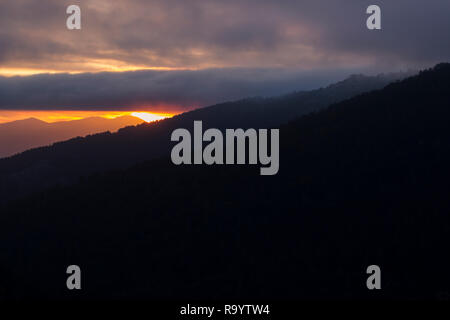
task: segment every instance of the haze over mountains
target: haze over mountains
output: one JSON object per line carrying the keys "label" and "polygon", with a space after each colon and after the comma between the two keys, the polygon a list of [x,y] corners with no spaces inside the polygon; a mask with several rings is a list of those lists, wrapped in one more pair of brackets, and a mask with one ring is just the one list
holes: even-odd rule
{"label": "haze over mountains", "polygon": [[79,136],[83,137],[91,134],[109,131],[114,132],[123,127],[140,124],[144,120],[131,116],[122,116],[113,119],[109,119],[100,117],[91,117],[79,120],[54,122],[55,123],[49,123],[33,118],[5,123],[0,124],[0,158],[11,156],[29,149],[37,147],[46,146],[56,142],[70,139]]}
{"label": "haze over mountains", "polygon": [[37,190],[57,184],[66,184],[75,181],[80,177],[95,172],[127,167],[140,162],[169,154],[170,148],[170,135],[175,128],[191,128],[194,120],[203,120],[203,128],[264,128],[277,127],[307,113],[320,110],[333,103],[341,101],[362,93],[382,88],[392,82],[407,77],[410,73],[398,73],[374,76],[355,75],[335,84],[316,90],[292,93],[284,96],[268,98],[251,98],[233,102],[224,103],[192,111],[164,120],[121,129],[115,134],[105,133],[82,138],[77,138],[48,147],[31,150],[7,159],[0,159],[0,191],[2,195],[0,202]]}
{"label": "haze over mountains", "polygon": [[[440,64],[415,76],[331,105],[280,126],[280,172],[274,176],[259,176],[258,166],[174,166],[168,157],[150,160],[126,169],[100,173],[82,179],[70,186],[57,186],[1,207],[0,224],[0,290],[7,298],[77,298],[80,294],[65,289],[65,268],[74,261],[87,270],[82,295],[84,299],[169,299],[176,300],[287,299],[446,299],[450,285],[448,245],[450,241],[450,125],[450,64]],[[164,135],[173,124],[191,127],[193,119],[202,114],[194,112],[161,122],[123,130],[115,135],[101,135],[62,144],[61,148],[71,152],[82,151],[80,155],[88,154],[80,145],[92,143],[90,151],[102,141],[117,149],[116,155],[126,152],[124,146],[113,142],[146,139],[156,133]],[[382,267],[382,291],[366,290],[366,268],[373,263]],[[209,124],[220,125],[225,112],[219,105],[202,111],[208,113]],[[263,102],[254,99],[240,102],[241,109],[256,108],[267,111]],[[301,98],[296,95],[286,98],[286,107],[301,108]],[[48,168],[58,163],[54,147],[46,150]],[[15,157],[19,167],[27,164],[25,157]],[[256,124],[239,117],[234,124]],[[30,180],[31,173],[24,170],[15,172]],[[3,161],[2,170],[14,168],[7,161]],[[130,159],[122,158],[116,165],[127,163]],[[42,177],[39,166],[33,171]],[[28,155],[40,156],[35,150]],[[70,165],[77,164],[70,156]]]}

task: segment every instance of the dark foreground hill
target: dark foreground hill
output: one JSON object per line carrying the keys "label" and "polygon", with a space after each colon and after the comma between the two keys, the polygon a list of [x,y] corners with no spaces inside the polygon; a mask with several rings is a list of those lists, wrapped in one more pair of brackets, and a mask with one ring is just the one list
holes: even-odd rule
{"label": "dark foreground hill", "polygon": [[[281,128],[280,172],[275,176],[260,176],[258,166],[175,166],[167,159],[153,160],[127,170],[100,174],[84,179],[74,186],[54,188],[3,208],[0,223],[0,281],[4,297],[23,298],[139,298],[150,299],[214,298],[278,299],[371,298],[400,299],[419,298],[446,299],[450,289],[448,245],[450,238],[450,89],[450,65],[442,64],[419,75],[332,106],[326,110],[303,117]],[[76,293],[67,291],[65,268],[73,263],[83,269],[83,289]],[[373,264],[381,266],[382,290],[369,292],[366,287],[366,268]]]}
{"label": "dark foreground hill", "polygon": [[370,77],[356,75],[326,88],[305,92],[300,92],[276,98],[257,98],[221,104],[193,111],[165,120],[154,123],[125,128],[114,134],[108,132],[83,138],[77,138],[48,147],[31,150],[7,159],[0,159],[0,203],[27,193],[57,184],[69,184],[81,176],[96,172],[127,167],[143,161],[169,154],[170,133],[177,128],[190,128],[193,120],[203,120],[205,127],[228,128],[259,128],[276,127],[301,115],[326,107],[332,103],[344,100],[358,94],[381,88],[393,81],[406,77],[406,73]]}

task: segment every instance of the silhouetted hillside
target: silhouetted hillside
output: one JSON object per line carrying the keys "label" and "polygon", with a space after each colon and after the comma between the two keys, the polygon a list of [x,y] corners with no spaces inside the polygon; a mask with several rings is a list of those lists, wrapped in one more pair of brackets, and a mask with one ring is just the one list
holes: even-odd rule
{"label": "silhouetted hillside", "polygon": [[[448,298],[450,283],[448,248],[450,237],[450,125],[450,64],[441,64],[416,76],[332,106],[326,110],[305,116],[281,127],[280,172],[275,176],[260,176],[257,166],[175,166],[166,158],[150,161],[129,169],[94,175],[70,187],[57,187],[3,208],[0,223],[1,277],[5,296],[14,297],[113,298],[224,299],[375,298]],[[65,290],[65,267],[77,263],[83,270],[85,286],[80,294]],[[373,292],[366,289],[366,267],[373,264],[380,265],[382,272],[382,290]]]}
{"label": "silhouetted hillside", "polygon": [[352,76],[343,81],[325,88],[306,92],[300,92],[276,98],[255,98],[221,104],[185,113],[170,119],[123,129],[115,134],[105,133],[87,137],[74,139],[48,147],[32,150],[8,159],[0,160],[0,202],[32,191],[57,184],[64,184],[72,182],[80,176],[95,172],[118,168],[124,168],[139,162],[168,154],[171,131],[177,128],[191,128],[193,120],[203,120],[204,127],[227,128],[261,128],[276,127],[303,114],[319,110],[332,103],[344,100],[358,94],[383,87],[390,82],[408,75],[401,73],[371,77],[359,75]]}
{"label": "silhouetted hillside", "polygon": [[109,119],[98,117],[91,117],[79,120],[55,122],[56,123],[49,123],[33,118],[5,123],[0,124],[0,158],[10,156],[29,149],[49,145],[56,142],[97,133],[108,131],[114,132],[123,127],[140,124],[143,120],[130,116],[123,116],[113,119]]}

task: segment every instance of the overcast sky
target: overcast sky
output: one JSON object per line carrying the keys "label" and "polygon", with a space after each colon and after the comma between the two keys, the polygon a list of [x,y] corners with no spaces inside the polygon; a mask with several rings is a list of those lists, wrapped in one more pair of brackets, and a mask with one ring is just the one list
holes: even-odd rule
{"label": "overcast sky", "polygon": [[[96,72],[115,71],[110,73],[67,75],[43,75],[18,78],[0,77],[0,109],[31,108],[55,108],[69,105],[82,108],[105,107],[112,101],[124,107],[143,105],[153,106],[176,105],[180,106],[201,105],[252,95],[273,95],[296,89],[301,90],[323,85],[357,72],[383,72],[430,67],[439,62],[450,60],[450,0],[382,0],[375,1],[355,0],[142,0],[0,0],[0,75],[10,75],[46,72]],[[66,7],[71,4],[78,4],[82,11],[82,31],[69,31],[66,27]],[[366,28],[366,8],[371,4],[378,4],[382,11],[382,30],[370,31]],[[128,70],[163,68],[164,72],[153,70],[134,72]]]}

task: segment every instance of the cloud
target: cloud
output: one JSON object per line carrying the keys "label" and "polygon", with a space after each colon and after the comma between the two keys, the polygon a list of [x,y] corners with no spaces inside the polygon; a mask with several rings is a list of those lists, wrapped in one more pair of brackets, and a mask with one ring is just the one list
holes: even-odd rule
{"label": "cloud", "polygon": [[[29,68],[58,71],[88,71],[123,70],[149,67],[180,68],[220,68],[231,67],[276,68],[358,67],[378,65],[387,69],[393,66],[425,66],[449,59],[450,2],[446,0],[380,0],[376,2],[382,9],[382,31],[368,31],[365,26],[366,15],[365,10],[372,2],[367,0],[331,1],[319,0],[161,0],[84,0],[72,1],[50,0],[16,0],[0,2],[0,63],[3,68]],[[82,10],[82,31],[70,31],[65,28],[66,8],[70,4],[79,4]]]}
{"label": "cloud", "polygon": [[84,110],[136,110],[141,109],[149,111],[183,111],[216,103],[252,96],[268,96],[286,93],[297,90],[304,90],[316,88],[344,78],[353,70],[296,71],[288,69],[259,69],[227,68],[225,69],[187,70],[177,71],[140,71],[113,73],[109,72],[77,74],[45,74],[22,77],[0,77],[0,109],[7,110],[23,109],[46,110],[65,110],[69,109]]}
{"label": "cloud", "polygon": [[[369,31],[366,27],[366,8],[373,2],[368,0],[329,1],[323,0],[66,0],[15,0],[0,2],[0,74],[25,74],[45,72],[62,72],[62,74],[44,74],[27,77],[0,78],[0,109],[109,108],[148,108],[165,110],[169,107],[185,109],[253,95],[273,95],[295,90],[314,88],[338,80],[351,73],[373,70],[380,72],[403,69],[428,67],[440,62],[450,60],[450,18],[450,0],[377,0],[382,10],[382,31]],[[80,5],[82,12],[82,31],[70,31],[66,29],[66,7],[72,4]],[[155,69],[135,72],[122,72],[141,69]]]}

